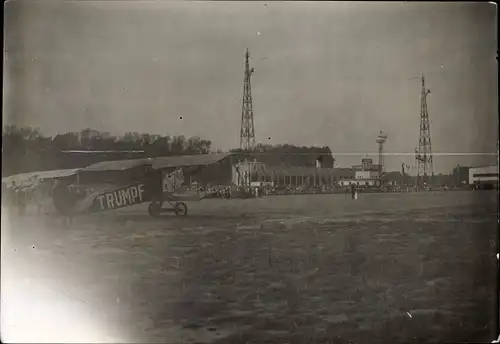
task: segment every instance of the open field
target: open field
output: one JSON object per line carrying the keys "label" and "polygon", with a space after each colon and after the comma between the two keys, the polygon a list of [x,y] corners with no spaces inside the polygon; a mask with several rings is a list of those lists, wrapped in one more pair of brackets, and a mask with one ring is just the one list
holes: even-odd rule
{"label": "open field", "polygon": [[38,298],[67,299],[66,305],[58,313],[53,305],[42,311],[37,323],[49,320],[51,313],[63,315],[51,321],[56,329],[83,327],[74,336],[87,341],[84,335],[99,334],[101,341],[106,331],[114,340],[177,343],[403,343],[412,342],[491,341],[495,336],[495,320],[497,213],[496,192],[441,192],[394,194],[366,194],[356,201],[345,195],[284,196],[242,200],[210,200],[190,204],[188,217],[150,218],[143,206],[76,219],[70,228],[63,228],[59,219],[46,216],[17,219],[2,216],[2,294],[7,306],[2,305],[2,322],[15,319],[8,307],[21,308],[19,299],[24,298],[23,315],[32,314]]}

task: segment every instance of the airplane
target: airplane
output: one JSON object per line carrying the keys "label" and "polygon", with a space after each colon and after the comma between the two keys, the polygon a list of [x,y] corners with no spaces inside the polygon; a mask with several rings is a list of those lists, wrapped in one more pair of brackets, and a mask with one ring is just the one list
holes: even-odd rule
{"label": "airplane", "polygon": [[[95,213],[117,209],[139,204],[149,202],[148,211],[149,215],[156,218],[167,212],[172,212],[177,215],[183,216],[187,215],[188,208],[186,202],[201,201],[206,194],[198,191],[189,191],[183,187],[185,170],[191,173],[195,172],[201,168],[217,163],[228,157],[231,153],[218,153],[217,154],[191,155],[124,160],[100,162],[75,171],[75,178],[69,182],[59,181],[53,192],[53,202],[56,209],[60,214],[66,217]],[[165,208],[163,203],[168,203],[171,207]]]}

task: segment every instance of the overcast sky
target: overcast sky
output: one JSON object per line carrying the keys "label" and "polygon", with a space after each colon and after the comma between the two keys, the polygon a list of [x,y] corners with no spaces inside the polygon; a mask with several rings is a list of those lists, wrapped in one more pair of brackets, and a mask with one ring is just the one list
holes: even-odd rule
{"label": "overcast sky", "polygon": [[[387,134],[386,151],[413,153],[418,142],[420,107],[420,81],[414,78],[425,72],[427,86],[431,89],[428,101],[433,151],[437,153],[495,153],[498,134],[496,7],[487,3],[418,3],[190,2],[45,1],[9,1],[5,8],[4,122],[39,127],[46,134],[81,130],[87,127],[119,134],[129,131],[188,136],[197,135],[212,140],[214,147],[226,150],[239,145],[245,49],[249,47],[255,72],[252,77],[252,85],[256,138],[257,142],[330,146],[340,166],[358,162],[360,157],[345,157],[339,153],[373,153],[378,150],[374,139],[382,128]],[[435,156],[435,170],[447,172],[457,164],[478,164],[487,160],[477,157]],[[413,156],[386,157],[387,169],[398,169],[402,160],[413,165]]]}

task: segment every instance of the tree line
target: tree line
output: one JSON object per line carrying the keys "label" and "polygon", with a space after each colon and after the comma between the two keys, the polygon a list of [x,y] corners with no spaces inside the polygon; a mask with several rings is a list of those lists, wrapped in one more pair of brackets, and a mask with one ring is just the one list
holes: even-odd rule
{"label": "tree line", "polygon": [[[155,135],[147,133],[128,132],[121,136],[115,136],[89,128],[83,130],[79,132],[70,132],[53,136],[44,136],[38,128],[10,126],[3,127],[2,140],[2,175],[7,175],[38,170],[82,167],[87,164],[104,160],[122,159],[136,157],[153,157],[198,154],[208,154],[211,150],[211,141],[196,136],[187,138],[183,136]],[[101,153],[92,154],[92,158],[83,158],[76,153],[70,151],[101,151]]]}
{"label": "tree line", "polygon": [[198,137],[185,138],[184,136],[154,135],[147,133],[128,132],[121,136],[114,136],[110,134],[91,129],[85,129],[80,132],[70,132],[49,137],[42,135],[39,129],[35,128],[25,127],[19,128],[13,125],[4,127],[3,134],[4,148],[16,149],[21,152],[27,152],[31,150],[48,150],[52,149],[61,150],[144,150],[147,155],[153,156],[168,155],[191,154],[205,154],[211,151],[211,141],[202,139]]}
{"label": "tree line", "polygon": [[[212,141],[195,136],[187,138],[183,136],[156,135],[147,133],[128,132],[120,136],[114,136],[108,133],[88,128],[78,132],[71,132],[49,136],[43,135],[39,129],[28,127],[19,127],[11,125],[3,127],[2,140],[2,176],[14,174],[42,170],[73,168],[80,168],[99,161],[137,158],[199,154],[206,154],[212,152]],[[330,149],[326,147],[301,147],[288,144],[276,145],[257,144],[254,149],[248,150],[234,149],[230,151],[239,159],[257,160],[265,164],[274,166],[279,165],[313,167],[319,158],[323,167],[333,167],[334,161]],[[82,154],[87,151],[93,151],[93,154]]]}

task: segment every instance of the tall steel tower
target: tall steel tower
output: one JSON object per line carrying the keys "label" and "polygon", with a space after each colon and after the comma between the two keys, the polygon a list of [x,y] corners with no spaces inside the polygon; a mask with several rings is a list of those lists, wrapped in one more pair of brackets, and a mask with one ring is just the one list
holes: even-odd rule
{"label": "tall steel tower", "polygon": [[422,86],[421,95],[420,128],[419,146],[416,152],[416,162],[418,166],[417,179],[417,186],[421,186],[423,183],[428,183],[428,173],[430,173],[432,177],[434,176],[433,165],[433,161],[431,145],[430,125],[427,104],[427,97],[431,90],[425,88],[425,79],[423,74],[421,80]]}
{"label": "tall steel tower", "polygon": [[384,150],[383,146],[387,139],[387,135],[382,131],[380,131],[380,133],[377,137],[376,142],[378,145],[378,155],[379,173],[382,178],[382,174],[385,172],[384,165]]}
{"label": "tall steel tower", "polygon": [[255,144],[255,139],[254,122],[252,101],[251,88],[250,78],[254,71],[254,67],[250,69],[249,62],[249,56],[248,48],[245,55],[245,70],[244,83],[243,100],[241,121],[240,144],[240,148],[245,150],[252,149]]}

